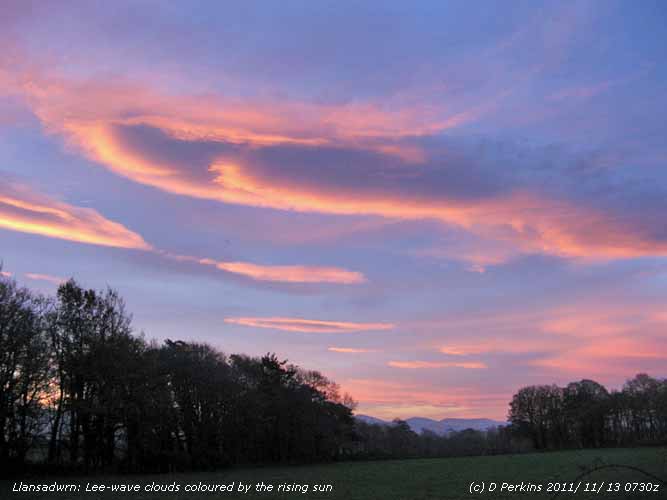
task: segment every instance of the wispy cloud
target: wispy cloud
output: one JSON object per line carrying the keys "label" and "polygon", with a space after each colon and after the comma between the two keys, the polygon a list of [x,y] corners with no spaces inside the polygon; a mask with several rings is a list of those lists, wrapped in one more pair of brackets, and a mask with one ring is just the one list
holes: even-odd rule
{"label": "wispy cloud", "polygon": [[483,362],[442,362],[420,361],[390,361],[386,364],[391,367],[403,369],[428,369],[451,368],[476,369],[486,369],[487,367]]}
{"label": "wispy cloud", "polygon": [[35,273],[26,273],[25,276],[31,280],[44,281],[59,285],[65,282],[67,279],[56,276],[47,274]]}
{"label": "wispy cloud", "polygon": [[93,209],[74,206],[37,193],[22,185],[8,183],[0,186],[0,228],[82,243],[156,252],[161,255],[178,260],[194,262],[258,281],[264,281],[288,283],[316,283],[357,284],[366,282],[363,274],[335,267],[319,266],[285,265],[272,266],[240,261],[218,261],[211,259],[176,255],[155,248],[144,240],[142,236],[119,223],[109,220]]}
{"label": "wispy cloud", "polygon": [[36,193],[23,186],[7,183],[0,186],[0,228],[89,244],[133,249],[148,250],[152,247],[138,234],[130,230],[121,224],[108,219],[93,209],[78,207]]}
{"label": "wispy cloud", "polygon": [[259,281],[272,281],[288,283],[325,283],[356,284],[366,282],[363,274],[339,268],[331,267],[301,266],[294,265],[288,266],[274,265],[276,266],[262,265],[246,262],[214,262],[207,260],[201,263],[213,265],[220,270],[249,277]]}
{"label": "wispy cloud", "polygon": [[390,323],[366,323],[334,321],[284,317],[239,317],[237,318],[226,318],[224,322],[228,323],[259,328],[264,328],[296,332],[317,333],[347,333],[363,331],[389,330],[394,328],[394,325]]}
{"label": "wispy cloud", "polygon": [[[111,146],[124,152],[118,158],[140,157],[145,163],[127,172],[134,180],[175,193],[236,204],[283,210],[344,215],[371,215],[397,219],[432,219],[464,229],[474,234],[512,244],[516,252],[541,253],[574,257],[621,258],[667,254],[667,242],[638,227],[632,227],[598,209],[571,200],[555,198],[524,188],[484,197],[473,197],[447,192],[447,185],[434,196],[432,188],[442,183],[443,171],[434,165],[424,169],[410,182],[391,178],[382,166],[388,161],[377,155],[353,149],[330,148],[316,145],[298,146],[249,147],[218,143],[219,153],[200,158],[199,170],[188,164],[171,163],[161,164],[150,144],[139,137],[129,138],[141,130],[125,127],[122,134],[115,133],[109,136]],[[312,176],[312,161],[331,165],[328,176]],[[376,185],[350,182],[361,171],[374,176]],[[115,169],[126,168],[131,162],[114,159],[102,161]],[[167,136],[164,140],[176,149],[186,141],[177,137]],[[290,168],[283,164],[285,156],[291,158]],[[334,160],[337,155],[346,158],[344,162]]]}
{"label": "wispy cloud", "polygon": [[289,283],[303,283],[310,284],[319,283],[342,284],[363,284],[366,280],[362,273],[335,267],[292,265],[263,265],[249,262],[237,261],[221,261],[208,258],[199,258],[191,256],[173,254],[166,252],[159,252],[165,256],[175,260],[195,263],[206,266],[211,266],[221,271],[243,276],[258,281]]}
{"label": "wispy cloud", "polygon": [[492,347],[484,343],[481,343],[476,345],[450,345],[441,347],[440,350],[443,354],[458,356],[464,356],[472,354],[479,354],[488,351]]}
{"label": "wispy cloud", "polygon": [[340,353],[357,354],[364,353],[377,352],[376,350],[372,349],[359,348],[339,347],[335,347],[331,346],[333,347],[328,347],[328,351]]}

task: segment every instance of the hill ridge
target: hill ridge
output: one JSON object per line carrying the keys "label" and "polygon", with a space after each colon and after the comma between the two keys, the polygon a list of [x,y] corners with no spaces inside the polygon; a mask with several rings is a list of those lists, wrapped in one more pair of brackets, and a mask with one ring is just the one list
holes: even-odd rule
{"label": "hill ridge", "polygon": [[[472,429],[481,431],[500,426],[508,425],[507,423],[483,417],[473,418],[458,418],[448,417],[438,420],[425,417],[415,417],[406,418],[405,420],[413,431],[419,433],[428,430],[440,435],[461,431],[467,429]],[[363,422],[371,424],[387,425],[391,425],[392,422],[368,415],[360,414],[354,417]]]}

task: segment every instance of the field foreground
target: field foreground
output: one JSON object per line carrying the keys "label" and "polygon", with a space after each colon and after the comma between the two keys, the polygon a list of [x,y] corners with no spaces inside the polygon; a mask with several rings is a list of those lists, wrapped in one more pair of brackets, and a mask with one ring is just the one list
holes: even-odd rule
{"label": "field foreground", "polygon": [[[227,498],[255,498],[278,499],[290,498],[344,500],[380,499],[385,500],[457,499],[474,498],[499,499],[550,499],[555,493],[546,491],[549,483],[558,483],[567,489],[579,486],[577,492],[561,492],[556,498],[595,499],[667,499],[666,485],[635,470],[608,468],[595,471],[579,480],[578,476],[596,466],[616,464],[638,468],[665,480],[667,476],[667,448],[637,448],[570,451],[549,453],[483,457],[356,462],[309,466],[280,467],[226,470],[218,472],[163,475],[97,476],[81,478],[24,478],[20,480],[8,480],[0,482],[0,499],[59,499],[196,500]],[[49,487],[71,485],[68,492],[41,491],[19,492],[12,490],[19,487],[24,486],[45,485]],[[484,482],[485,492],[470,493],[472,481],[479,485]],[[257,492],[257,484],[272,485],[272,491]],[[202,487],[218,489],[214,492],[184,491]],[[599,493],[585,493],[586,483],[590,489],[602,486]],[[658,491],[639,491],[647,488],[647,484],[659,486]],[[277,491],[280,485],[291,487],[291,491]],[[494,481],[497,489],[492,493],[487,490]],[[515,485],[515,491],[511,492],[503,483]],[[324,488],[324,492],[315,492],[315,485]],[[120,487],[139,491],[119,491]],[[232,485],[234,492],[225,490]],[[541,484],[541,492],[534,491]]]}

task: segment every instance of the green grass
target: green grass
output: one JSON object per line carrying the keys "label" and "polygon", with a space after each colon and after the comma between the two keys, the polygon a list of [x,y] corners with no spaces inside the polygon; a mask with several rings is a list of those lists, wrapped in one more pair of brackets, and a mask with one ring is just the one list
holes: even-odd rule
{"label": "green grass", "polygon": [[[70,500],[126,499],[131,500],[146,499],[195,500],[229,498],[255,498],[276,499],[292,498],[342,500],[380,499],[385,500],[460,499],[473,498],[496,499],[549,499],[552,493],[519,493],[499,492],[470,495],[469,488],[471,481],[497,482],[542,484],[544,490],[549,482],[572,482],[587,467],[603,464],[620,464],[637,467],[663,478],[667,478],[667,448],[638,448],[570,451],[547,453],[483,457],[355,462],[308,466],[276,467],[225,470],[214,473],[198,473],[162,475],[95,476],[86,478],[57,478],[58,484],[75,483],[81,486],[81,493],[12,493],[13,480],[0,482],[0,498]],[[125,483],[146,485],[153,482],[164,484],[178,483],[181,491],[177,493],[84,493],[86,483],[95,484]],[[652,481],[637,472],[620,469],[597,471],[582,480],[582,488],[584,483],[617,482],[633,482]],[[562,494],[557,498],[636,499],[667,499],[667,490],[663,484],[659,493],[602,493],[597,496],[580,491],[576,494]],[[248,494],[230,493],[187,493],[183,491],[186,484],[199,484],[244,484],[253,486]],[[293,483],[310,485],[308,493],[256,493],[253,485],[262,481],[268,484]],[[328,493],[313,493],[314,484],[330,484],[334,490]],[[24,483],[53,483],[54,478],[23,478]]]}

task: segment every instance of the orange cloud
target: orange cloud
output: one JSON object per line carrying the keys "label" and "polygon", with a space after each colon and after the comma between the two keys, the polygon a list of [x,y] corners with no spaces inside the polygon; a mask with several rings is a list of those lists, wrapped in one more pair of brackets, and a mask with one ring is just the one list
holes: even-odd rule
{"label": "orange cloud", "polygon": [[340,353],[351,353],[349,354],[365,353],[376,352],[376,350],[359,348],[336,347],[328,347],[328,351]]}
{"label": "orange cloud", "polygon": [[7,278],[9,278],[12,276],[12,272],[0,271],[0,276]]}
{"label": "orange cloud", "polygon": [[93,209],[78,207],[30,192],[25,188],[8,184],[0,187],[0,228],[90,244],[133,249],[148,250],[152,247],[139,235],[120,224],[107,219]]}
{"label": "orange cloud", "polygon": [[[350,103],[338,105],[267,99],[251,102],[209,95],[195,97],[168,94],[147,86],[124,81],[106,82],[79,82],[33,70],[29,72],[9,69],[4,74],[3,91],[8,94],[23,95],[37,116],[51,129],[66,133],[101,159],[118,161],[121,153],[112,146],[112,125],[147,125],[164,131],[172,137],[185,141],[206,140],[263,146],[281,144],[320,145],[346,143],[397,156],[407,161],[422,161],[423,153],[418,146],[403,144],[402,138],[430,134],[468,122],[459,115],[451,122],[438,122],[430,106],[422,109],[395,105],[390,107],[372,103]],[[114,165],[120,173],[158,173],[160,169],[145,166],[127,157],[132,163],[126,167],[120,164]],[[433,115],[432,119],[425,118],[424,113]]]}
{"label": "orange cloud", "polygon": [[107,219],[93,209],[78,207],[34,193],[22,186],[7,184],[0,188],[0,228],[83,243],[150,251],[178,260],[184,260],[215,267],[223,271],[248,277],[254,280],[289,283],[318,283],[357,284],[365,282],[365,277],[361,273],[334,267],[302,266],[298,265],[282,266],[269,266],[237,261],[218,261],[187,256],[179,256],[154,248],[139,235],[120,224]]}
{"label": "orange cloud", "polygon": [[487,237],[494,237],[502,241],[510,241],[522,251],[577,257],[623,258],[645,255],[667,255],[667,242],[653,241],[617,225],[603,213],[519,191],[502,196],[473,201],[449,200],[445,197],[431,198],[414,194],[397,192],[390,196],[371,192],[364,192],[362,188],[344,194],[337,189],[290,184],[279,178],[265,178],[234,164],[215,164],[209,170],[217,175],[214,181],[223,189],[218,195],[222,201],[287,210],[311,211],[347,215],[377,215],[400,219],[436,219]]}
{"label": "orange cloud", "polygon": [[[93,160],[132,180],[177,194],[263,208],[346,215],[371,215],[399,219],[433,219],[486,238],[509,243],[515,252],[542,253],[560,256],[609,259],[667,255],[667,242],[602,210],[523,189],[482,197],[460,197],[414,188],[399,181],[377,188],[365,182],[338,187],[316,177],[289,178],[282,169],[264,165],[253,157],[270,147],[298,147],[314,153],[320,148],[361,152],[373,151],[392,156],[412,175],[429,176],[404,162],[409,158],[422,162],[425,153],[409,137],[432,134],[477,118],[481,110],[464,110],[444,119],[428,109],[408,108],[386,111],[382,106],[364,103],[339,106],[301,103],[243,102],[208,96],[199,98],[168,95],[143,86],[120,83],[80,83],[38,74],[17,76],[13,82],[48,129],[60,133]],[[194,162],[146,150],[141,137],[126,137],[147,127],[160,133],[174,144],[187,145],[199,141],[220,146],[218,152]],[[473,262],[472,271],[483,272],[484,263]],[[361,168],[356,166],[344,174],[353,177]]]}
{"label": "orange cloud", "polygon": [[260,281],[276,281],[292,283],[337,283],[350,284],[363,283],[365,280],[362,274],[337,268],[329,267],[285,266],[264,266],[243,262],[218,262],[214,265],[219,269],[232,273],[244,275]]}
{"label": "orange cloud", "polygon": [[483,342],[475,344],[467,344],[459,345],[451,344],[440,348],[440,353],[457,356],[464,356],[485,353],[495,349],[495,347],[492,343]]}
{"label": "orange cloud", "polygon": [[225,318],[226,323],[255,327],[297,332],[318,333],[345,333],[376,330],[389,330],[394,328],[394,325],[389,323],[359,323],[306,319],[300,318],[278,317],[240,317],[238,318]]}
{"label": "orange cloud", "polygon": [[390,361],[386,364],[391,367],[403,369],[427,369],[450,368],[479,369],[486,369],[487,367],[484,363],[480,362],[440,362],[418,361]]}
{"label": "orange cloud", "polygon": [[[542,253],[570,257],[623,258],[652,255],[667,255],[667,242],[653,239],[629,227],[625,227],[603,212],[562,201],[553,200],[525,191],[518,191],[483,199],[461,199],[444,196],[432,197],[402,189],[392,190],[391,194],[368,189],[364,186],[348,187],[344,192],[337,187],[311,183],[302,185],[298,181],[256,170],[237,157],[214,161],[199,175],[191,175],[190,166],[155,163],[114,135],[114,131],[104,124],[75,129],[74,135],[90,156],[113,170],[138,182],[156,187],[172,193],[236,204],[283,210],[344,215],[368,215],[399,219],[434,219],[484,237],[508,243],[518,252]],[[473,262],[472,270],[479,272],[485,268],[483,263]]]}
{"label": "orange cloud", "polygon": [[193,262],[207,266],[211,266],[223,271],[247,277],[259,281],[291,283],[320,283],[343,284],[363,284],[366,280],[362,273],[334,267],[305,266],[295,265],[261,265],[247,262],[235,261],[218,261],[213,259],[171,254],[166,252],[160,252],[166,256],[176,260]]}
{"label": "orange cloud", "polygon": [[46,274],[34,273],[26,273],[25,276],[31,280],[46,281],[55,284],[59,285],[65,282],[66,279],[56,276]]}

